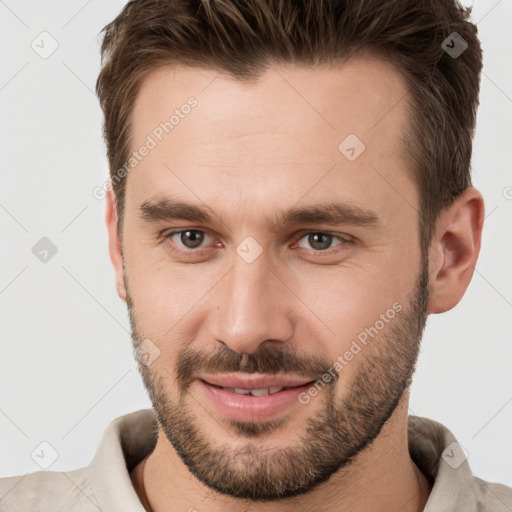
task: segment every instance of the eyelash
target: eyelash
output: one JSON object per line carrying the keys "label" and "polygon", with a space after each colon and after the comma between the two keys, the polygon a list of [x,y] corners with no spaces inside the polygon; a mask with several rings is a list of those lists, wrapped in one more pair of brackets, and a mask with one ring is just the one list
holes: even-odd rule
{"label": "eyelash", "polygon": [[[346,238],[333,233],[322,231],[307,231],[305,232],[301,232],[301,236],[293,243],[294,246],[307,235],[316,234],[327,235],[339,240],[340,244],[334,246],[334,252],[336,252],[335,248],[341,245],[344,246],[349,246],[354,244],[354,238],[346,236]],[[176,253],[181,254],[191,254],[200,256],[209,250],[208,248],[190,249],[179,249],[173,244],[171,244],[171,250]],[[187,228],[173,231],[165,235],[164,238],[171,240],[174,235],[184,233],[182,232],[190,231],[202,233],[209,235],[206,231],[198,229]],[[319,255],[330,254],[333,252],[333,248],[321,250],[310,249],[314,255]]]}

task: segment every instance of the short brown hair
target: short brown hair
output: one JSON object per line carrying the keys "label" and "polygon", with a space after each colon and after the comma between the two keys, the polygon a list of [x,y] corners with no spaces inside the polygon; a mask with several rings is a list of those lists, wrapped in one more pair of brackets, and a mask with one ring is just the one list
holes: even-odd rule
{"label": "short brown hair", "polygon": [[[404,139],[410,158],[410,174],[420,193],[419,226],[423,252],[429,247],[439,213],[467,188],[472,186],[470,165],[482,66],[482,52],[475,25],[469,21],[471,7],[464,8],[454,0],[130,0],[115,19],[103,28],[102,68],[97,80],[96,89],[104,115],[103,131],[118,214],[118,233],[122,236],[125,188],[126,178],[113,180],[117,170],[128,160],[131,149],[131,112],[141,81],[152,71],[165,65],[182,64],[225,71],[237,80],[255,81],[272,63],[309,64],[338,64],[355,55],[373,53],[395,64],[407,80],[410,96],[407,101],[411,134]],[[459,56],[449,55],[442,44],[455,31],[467,47]]]}

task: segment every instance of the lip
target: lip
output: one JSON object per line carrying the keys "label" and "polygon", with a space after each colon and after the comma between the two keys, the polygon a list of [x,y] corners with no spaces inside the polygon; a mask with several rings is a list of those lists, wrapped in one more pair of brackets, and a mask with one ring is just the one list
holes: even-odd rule
{"label": "lip", "polygon": [[[299,395],[307,390],[313,384],[313,380],[301,385],[288,388],[273,394],[260,396],[242,395],[217,387],[199,378],[197,382],[202,392],[206,397],[225,418],[236,421],[245,422],[257,422],[268,421],[275,417],[288,411],[294,406],[300,405],[299,399]],[[260,382],[251,389],[260,389],[279,386],[268,385],[268,382],[274,383],[278,380],[270,381],[267,379],[265,385],[260,387]],[[252,387],[245,387],[236,385],[237,388],[250,389]],[[243,385],[248,386],[247,382]]]}

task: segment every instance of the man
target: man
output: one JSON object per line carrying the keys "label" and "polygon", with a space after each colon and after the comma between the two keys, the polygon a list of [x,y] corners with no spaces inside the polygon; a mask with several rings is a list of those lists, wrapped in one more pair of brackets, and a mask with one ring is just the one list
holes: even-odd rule
{"label": "man", "polygon": [[105,30],[97,89],[103,111],[112,186],[106,187],[106,219],[119,296],[127,303],[138,366],[155,410],[140,410],[117,419],[109,426],[90,466],[66,473],[40,472],[1,480],[1,510],[132,511],[369,511],[512,511],[512,488],[475,478],[455,437],[446,427],[430,419],[408,416],[409,391],[427,315],[447,312],[461,300],[469,284],[479,254],[484,213],[483,197],[471,184],[470,165],[482,56],[475,26],[468,21],[469,12],[453,1],[312,0],[235,2],[226,0],[181,1],[133,0]]}

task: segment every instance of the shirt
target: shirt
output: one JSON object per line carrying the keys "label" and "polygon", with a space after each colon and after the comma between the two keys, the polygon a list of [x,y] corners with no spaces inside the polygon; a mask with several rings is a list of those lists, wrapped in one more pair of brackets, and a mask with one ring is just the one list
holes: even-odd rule
{"label": "shirt", "polygon": [[[89,466],[69,471],[56,471],[44,470],[0,479],[0,512],[145,512],[131,481],[130,472],[156,445],[158,430],[154,409],[142,409],[116,418],[110,423],[105,431]],[[408,420],[408,435],[409,451],[412,459],[433,486],[424,512],[512,512],[512,489],[502,484],[487,482],[473,475],[463,449],[457,442],[451,431],[441,424],[426,418],[409,415]]]}

